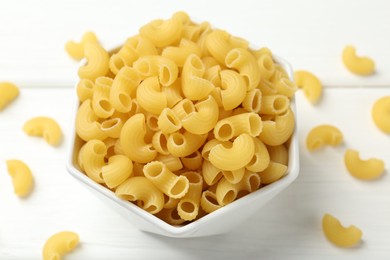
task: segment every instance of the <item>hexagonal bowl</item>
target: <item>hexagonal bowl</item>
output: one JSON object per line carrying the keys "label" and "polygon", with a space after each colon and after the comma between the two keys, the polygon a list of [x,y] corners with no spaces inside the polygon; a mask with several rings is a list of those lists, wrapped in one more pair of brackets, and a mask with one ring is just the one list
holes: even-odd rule
{"label": "hexagonal bowl", "polygon": [[[66,166],[69,173],[74,177],[76,181],[89,190],[115,211],[122,215],[126,219],[140,230],[170,237],[195,237],[215,235],[219,234],[226,233],[254,214],[262,214],[258,210],[293,182],[297,177],[299,173],[299,161],[298,138],[296,129],[289,141],[289,146],[288,150],[289,158],[287,174],[279,180],[239,199],[195,221],[183,226],[173,226],[167,223],[132,203],[121,199],[116,196],[114,192],[95,182],[88,177],[82,172],[77,164],[77,160],[78,152],[83,144],[83,141],[76,135],[75,122],[77,110],[79,106],[79,102],[75,93],[75,102],[73,110],[73,120],[70,135],[69,148]],[[285,69],[291,79],[293,78],[292,69],[290,65],[283,59],[277,56],[273,55],[274,60]],[[296,108],[294,99],[292,98],[291,107],[294,112],[296,121]]]}

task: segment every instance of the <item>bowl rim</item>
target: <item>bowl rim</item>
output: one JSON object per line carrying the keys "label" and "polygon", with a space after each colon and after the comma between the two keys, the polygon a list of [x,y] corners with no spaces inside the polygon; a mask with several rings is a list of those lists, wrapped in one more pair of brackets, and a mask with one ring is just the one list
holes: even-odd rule
{"label": "bowl rim", "polygon": [[[275,188],[282,185],[283,189],[293,182],[299,176],[299,144],[297,126],[297,118],[295,98],[291,99],[290,107],[294,113],[295,127],[293,134],[290,138],[289,157],[288,169],[286,174],[279,180],[241,198],[219,209],[183,226],[175,226],[169,224],[134,204],[128,201],[123,200],[117,197],[114,192],[95,182],[79,170],[74,164],[74,149],[76,142],[77,136],[75,124],[76,124],[76,117],[80,102],[77,96],[77,92],[74,91],[74,99],[73,103],[71,124],[67,151],[66,166],[68,173],[81,183],[101,194],[123,208],[142,218],[154,227],[159,229],[170,236],[175,237],[181,237],[195,232],[208,222],[219,218],[219,216],[235,210],[235,208],[243,206],[269,193],[272,193]],[[275,62],[284,68],[291,80],[293,80],[293,71],[291,65],[284,59],[274,54],[272,56]],[[77,87],[78,78],[77,78],[74,89],[78,88]],[[80,66],[86,61],[82,60]]]}

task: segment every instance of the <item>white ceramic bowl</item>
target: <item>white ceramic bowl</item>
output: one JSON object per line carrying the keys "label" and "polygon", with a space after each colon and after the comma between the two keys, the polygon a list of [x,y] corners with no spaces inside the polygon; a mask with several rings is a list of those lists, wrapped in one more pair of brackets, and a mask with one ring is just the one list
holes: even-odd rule
{"label": "white ceramic bowl", "polygon": [[[79,102],[76,96],[76,100],[73,113],[73,124],[71,128],[69,149],[67,161],[67,169],[72,176],[82,185],[88,189],[113,209],[141,230],[170,237],[194,237],[215,235],[228,232],[260,209],[264,205],[282,191],[296,179],[299,173],[299,156],[297,131],[296,130],[290,140],[289,151],[289,162],[287,175],[277,181],[239,199],[230,204],[215,211],[187,225],[178,227],[170,225],[142,209],[132,203],[118,198],[112,191],[93,181],[81,172],[77,164],[77,155],[83,143],[81,139],[76,136],[75,125],[76,112],[79,106]],[[274,60],[285,69],[292,80],[292,68],[286,61],[274,55]],[[293,110],[296,116],[296,109],[294,99],[291,104]],[[261,212],[256,213],[261,215]]]}

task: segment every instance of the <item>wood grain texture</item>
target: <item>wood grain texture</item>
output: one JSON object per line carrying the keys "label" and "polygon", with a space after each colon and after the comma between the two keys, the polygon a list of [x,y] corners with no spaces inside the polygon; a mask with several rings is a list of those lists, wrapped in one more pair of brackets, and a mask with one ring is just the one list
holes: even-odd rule
{"label": "wood grain texture", "polygon": [[[390,206],[390,179],[387,172],[380,180],[369,182],[358,181],[348,174],[343,164],[343,154],[346,148],[357,148],[365,158],[373,156],[384,159],[388,169],[390,162],[390,138],[377,129],[371,119],[370,112],[373,102],[379,97],[390,94],[390,90],[381,88],[327,88],[319,105],[314,107],[308,103],[301,92],[297,92],[298,120],[300,143],[301,171],[297,180],[286,190],[229,234],[212,237],[191,239],[172,239],[142,232],[111,210],[75,181],[65,170],[65,155],[74,94],[72,89],[24,88],[16,102],[0,115],[0,260],[25,259],[40,259],[42,247],[49,236],[59,231],[70,230],[79,233],[81,241],[80,246],[65,259],[157,259],[201,259],[388,259],[390,255]],[[363,243],[357,248],[345,250],[334,247],[324,237],[321,230],[321,217],[327,212],[339,217],[345,225],[354,224],[363,230]],[[32,116],[48,115],[58,120],[65,133],[65,142],[58,150],[46,144],[43,139],[27,137],[21,130],[23,123]],[[304,147],[305,137],[311,127],[324,123],[334,124],[342,130],[345,136],[345,145],[335,148],[328,147],[311,154]],[[31,196],[24,200],[18,199],[13,193],[10,177],[7,173],[4,160],[15,158],[23,160],[30,166],[35,178],[35,189]]]}

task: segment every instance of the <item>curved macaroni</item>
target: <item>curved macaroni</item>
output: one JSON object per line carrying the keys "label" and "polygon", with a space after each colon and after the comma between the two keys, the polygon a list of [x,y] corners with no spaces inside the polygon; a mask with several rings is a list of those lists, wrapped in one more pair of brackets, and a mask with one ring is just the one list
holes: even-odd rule
{"label": "curved macaroni", "polygon": [[252,172],[259,172],[263,171],[269,166],[270,160],[271,158],[266,146],[265,147],[264,143],[257,138],[253,138],[255,146],[255,152],[250,162],[246,165],[246,169]]}
{"label": "curved macaroni", "polygon": [[161,86],[157,78],[158,77],[151,77],[146,79],[138,86],[137,91],[137,99],[140,106],[147,111],[153,114],[159,115],[163,109],[167,107],[167,99],[165,95],[162,91]]}
{"label": "curved macaroni", "polygon": [[228,68],[233,68],[238,70],[240,74],[246,81],[247,90],[251,90],[257,87],[259,83],[261,78],[260,69],[257,62],[255,57],[248,51],[244,49],[240,48],[231,49],[227,54],[225,58],[225,63]]}
{"label": "curved macaroni", "polygon": [[233,171],[223,171],[223,176],[226,180],[232,184],[236,184],[241,181],[244,176],[245,172],[245,168],[244,167]]}
{"label": "curved macaroni", "polygon": [[200,57],[201,56],[201,52],[199,46],[195,43],[191,41],[186,39],[182,39],[178,47],[170,47],[164,48],[164,49],[161,54],[162,57],[165,57],[175,62],[178,67],[183,67],[184,64],[186,59],[190,54],[194,54]]}
{"label": "curved macaroni", "polygon": [[46,260],[60,260],[63,255],[73,250],[79,243],[79,237],[76,233],[68,231],[62,231],[51,236],[46,242],[43,248],[42,255],[43,253],[43,259]]}
{"label": "curved macaroni", "polygon": [[99,77],[106,75],[109,70],[109,55],[105,49],[98,44],[94,43],[86,43],[84,46],[84,55],[87,60],[87,64],[79,68],[78,73],[79,77],[89,79],[94,80]]}
{"label": "curved macaroni", "polygon": [[172,109],[168,108],[164,108],[158,118],[158,128],[165,134],[170,134],[177,131],[182,127],[182,123],[180,119]]}
{"label": "curved macaroni", "polygon": [[94,139],[103,140],[108,136],[101,129],[100,123],[97,121],[98,119],[92,108],[91,100],[88,99],[82,103],[79,108],[76,115],[76,132],[79,137],[85,141],[93,140]]}
{"label": "curved macaroni", "polygon": [[170,154],[165,155],[161,154],[158,154],[155,159],[156,161],[160,161],[161,162],[172,172],[176,172],[182,169],[183,169],[183,165],[179,157],[176,157]]}
{"label": "curved macaroni", "polygon": [[349,45],[345,47],[343,51],[342,58],[344,64],[348,70],[355,74],[362,75],[369,75],[374,73],[375,69],[375,63],[371,58],[367,57],[360,57],[356,55],[356,50],[354,46]]}
{"label": "curved macaroni", "polygon": [[193,134],[187,131],[183,132],[185,133],[176,132],[172,134],[168,137],[167,143],[168,151],[173,155],[179,157],[185,157],[193,153],[197,150],[203,145],[207,138],[207,134],[199,135]]}
{"label": "curved macaroni", "polygon": [[218,168],[222,170],[228,171],[232,171],[237,170],[246,166],[251,160],[253,156],[255,151],[255,147],[254,142],[251,136],[245,133],[243,133],[236,138],[233,143],[229,142],[222,143],[215,146],[210,150],[209,159],[212,164]]}
{"label": "curved macaroni", "polygon": [[322,147],[325,145],[330,145],[334,147],[341,144],[343,140],[343,135],[341,131],[337,128],[331,125],[320,125],[311,129],[311,130],[307,136],[306,141],[306,146],[309,151],[313,151]]}
{"label": "curved macaroni", "polygon": [[294,114],[291,109],[288,109],[286,113],[276,116],[274,121],[271,120],[263,121],[263,129],[258,138],[263,142],[268,145],[274,146],[282,144],[286,142],[291,136],[294,130],[295,126]]}
{"label": "curved macaroni", "polygon": [[104,180],[102,176],[102,167],[106,165],[105,161],[105,157],[107,154],[107,148],[104,142],[97,140],[91,140],[86,143],[83,146],[80,150],[79,155],[79,164],[83,169],[87,175],[89,177],[93,180],[98,183],[104,183]]}
{"label": "curved macaroni", "polygon": [[5,82],[0,82],[0,94],[1,92],[0,99],[0,111],[2,110],[15,99],[17,98],[19,94],[19,90],[17,86],[11,83]]}
{"label": "curved macaroni", "polygon": [[198,150],[193,153],[185,157],[182,157],[181,160],[184,166],[185,167],[189,170],[190,170],[194,171],[199,169],[202,167],[203,159],[203,158],[200,152]]}
{"label": "curved macaroni", "polygon": [[167,104],[168,108],[172,108],[173,107],[179,102],[183,99],[183,95],[181,87],[181,79],[177,79],[173,84],[167,87],[163,87],[163,91],[167,99]]}
{"label": "curved macaroni", "polygon": [[80,42],[68,41],[65,46],[65,49],[69,56],[76,60],[80,60],[85,57],[84,56],[84,46],[88,43],[94,43],[99,44],[99,42],[96,36],[93,32],[87,32],[85,33],[84,33]]}
{"label": "curved macaroni", "polygon": [[213,97],[209,96],[207,99],[196,103],[195,106],[196,111],[185,116],[182,120],[182,124],[184,129],[191,133],[200,135],[205,134],[212,130],[216,124],[218,120],[218,114],[219,112],[218,105]]}
{"label": "curved macaroni", "polygon": [[297,91],[297,87],[295,83],[290,80],[289,78],[283,78],[285,77],[281,78],[276,82],[276,87],[277,93],[285,96],[290,98],[294,96],[295,92]]}
{"label": "curved macaroni", "polygon": [[128,119],[122,128],[120,136],[120,140],[122,149],[125,154],[133,161],[141,163],[146,163],[151,161],[157,156],[157,151],[153,149],[152,145],[145,143],[144,138],[146,134],[145,119],[144,114],[136,114]]}
{"label": "curved macaroni", "polygon": [[57,122],[53,119],[48,117],[36,117],[29,120],[25,123],[23,127],[23,131],[28,135],[33,136],[42,136],[48,144],[52,145],[53,146],[57,146],[61,143],[62,137],[62,131],[60,127]]}
{"label": "curved macaroni", "polygon": [[95,85],[92,100],[92,107],[94,112],[98,117],[103,118],[107,118],[111,116],[112,116],[115,111],[115,110],[112,106],[110,100],[110,91],[114,80],[108,77],[98,77],[95,81]]}
{"label": "curved macaroni", "polygon": [[294,74],[294,78],[297,85],[297,86],[303,90],[306,97],[310,102],[314,104],[318,102],[322,94],[322,85],[319,79],[313,74],[307,71],[296,71]]}
{"label": "curved macaroni", "polygon": [[102,122],[100,126],[102,131],[109,137],[114,138],[119,138],[121,130],[123,126],[123,122],[120,118],[116,118],[114,117],[110,119],[106,119],[106,120]]}
{"label": "curved macaroni", "polygon": [[196,218],[199,212],[200,199],[202,194],[202,190],[203,182],[202,176],[197,172],[193,172],[189,171],[181,175],[185,177],[189,180],[189,185],[188,192],[180,200],[177,206],[177,210],[180,217],[186,221],[190,221]]}
{"label": "curved macaroni", "polygon": [[188,99],[183,99],[175,105],[172,109],[179,119],[182,119],[191,114],[195,112],[195,107],[193,103]]}
{"label": "curved macaroni", "polygon": [[224,70],[220,72],[221,80],[221,96],[223,108],[226,110],[231,110],[235,108],[241,104],[246,96],[247,90],[245,82],[242,76],[236,72],[231,70]]}
{"label": "curved macaroni", "polygon": [[221,70],[222,70],[220,65],[216,65],[212,67],[206,69],[204,76],[204,78],[211,82],[216,88],[212,90],[215,91],[215,89],[219,89],[221,86],[221,78],[220,74]]}
{"label": "curved macaroni", "polygon": [[132,175],[133,167],[131,160],[127,157],[123,155],[114,155],[109,158],[108,163],[107,165],[103,166],[101,170],[102,172],[102,176],[105,184],[111,189],[117,187]]}
{"label": "curved macaroni", "polygon": [[212,163],[207,160],[204,160],[202,166],[202,172],[204,180],[207,184],[211,186],[217,183],[223,176],[223,171],[214,166]]}
{"label": "curved macaroni", "polygon": [[152,56],[145,56],[138,59],[133,65],[134,68],[140,75],[143,79],[153,76],[158,77],[159,83],[163,86],[169,86],[173,84],[177,80],[179,71],[177,65],[171,60],[165,57],[156,55]]}
{"label": "curved macaroni", "polygon": [[322,229],[327,239],[334,244],[340,247],[351,247],[357,245],[361,240],[362,235],[362,231],[357,227],[352,225],[346,228],[341,225],[340,221],[333,216],[329,214],[324,214],[322,221]]}
{"label": "curved macaroni", "polygon": [[370,180],[375,179],[379,177],[383,174],[385,165],[384,166],[384,161],[379,159],[373,158],[366,160],[361,160],[359,156],[359,152],[355,150],[349,149],[345,152],[344,161],[347,168],[350,174],[356,178],[364,180]]}
{"label": "curved macaroni", "polygon": [[290,102],[287,96],[281,95],[265,95],[262,97],[260,113],[263,114],[269,114],[273,115],[277,114],[281,114],[287,111],[290,106]]}
{"label": "curved macaroni", "polygon": [[267,148],[269,156],[271,161],[282,164],[287,165],[288,165],[288,151],[285,145],[279,145],[275,146],[268,146]]}
{"label": "curved macaroni", "polygon": [[28,166],[23,162],[19,160],[6,160],[7,168],[9,174],[12,178],[13,185],[15,194],[19,196],[20,197],[27,197],[31,192],[32,191],[34,182],[32,174]]}
{"label": "curved macaroni", "polygon": [[389,115],[390,107],[390,96],[386,96],[379,99],[375,102],[371,112],[373,120],[377,127],[384,132],[390,134],[390,113]]}
{"label": "curved macaroni", "polygon": [[270,184],[282,178],[287,172],[288,167],[287,166],[283,164],[270,161],[268,167],[263,171],[258,173],[261,179],[261,183],[266,184]]}
{"label": "curved macaroni", "polygon": [[242,102],[242,107],[246,110],[250,112],[252,112],[259,113],[261,109],[262,99],[262,92],[258,89],[257,88],[246,92],[246,93],[244,98]]}
{"label": "curved macaroni", "polygon": [[139,176],[135,177],[132,177],[127,180],[117,187],[115,193],[119,198],[130,201],[135,202],[139,202],[136,204],[151,214],[155,214],[161,211],[164,205],[164,194],[149,180],[146,177]]}
{"label": "curved macaroni", "polygon": [[80,102],[83,102],[88,99],[92,99],[94,90],[94,82],[88,79],[80,79],[79,83],[77,85],[77,95],[79,99]]}
{"label": "curved macaroni", "polygon": [[161,131],[156,131],[158,132],[155,132],[152,138],[152,145],[155,150],[159,153],[163,155],[169,155],[168,147],[167,146],[167,142],[168,136]]}
{"label": "curved macaroni", "polygon": [[205,212],[210,213],[222,207],[218,204],[218,202],[215,193],[209,190],[206,190],[202,192],[202,194],[200,202],[201,207]]}
{"label": "curved macaroni", "polygon": [[262,53],[257,59],[257,61],[261,78],[263,78],[267,80],[270,79],[275,72],[275,66],[274,62],[272,58],[272,53]]}

